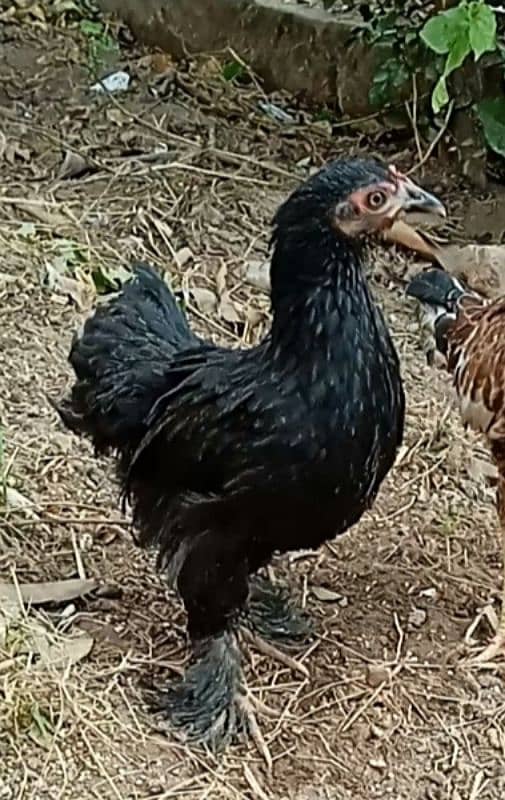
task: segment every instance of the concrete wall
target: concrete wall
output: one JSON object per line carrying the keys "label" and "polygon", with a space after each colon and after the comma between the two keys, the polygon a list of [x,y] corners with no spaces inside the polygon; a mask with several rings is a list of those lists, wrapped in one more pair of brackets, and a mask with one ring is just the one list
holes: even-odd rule
{"label": "concrete wall", "polygon": [[178,57],[190,53],[223,51],[227,47],[233,48],[264,80],[266,90],[284,89],[317,103],[328,103],[341,113],[356,116],[369,112],[368,91],[373,70],[373,57],[364,46],[351,42],[351,34],[356,21],[352,16],[336,17],[325,12],[268,0],[97,0],[103,11],[117,13],[131,28],[136,37],[147,44],[158,46]]}

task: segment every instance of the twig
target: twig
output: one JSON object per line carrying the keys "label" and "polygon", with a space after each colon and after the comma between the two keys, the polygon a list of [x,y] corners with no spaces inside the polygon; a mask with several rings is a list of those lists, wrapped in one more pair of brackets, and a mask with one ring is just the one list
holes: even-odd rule
{"label": "twig", "polygon": [[422,161],[423,155],[417,122],[417,84],[415,72],[412,76],[412,111],[408,102],[405,103],[406,110],[412,126],[414,138],[419,160]]}
{"label": "twig", "polygon": [[86,745],[92,759],[101,774],[109,785],[118,800],[124,800],[123,796],[120,792],[112,779],[112,778],[105,768],[101,760],[95,751],[84,732],[82,732],[81,736]]}
{"label": "twig", "polygon": [[390,680],[402,669],[403,665],[399,664],[392,672],[388,679],[382,682],[377,688],[369,697],[362,706],[361,706],[352,713],[343,724],[340,729],[341,733],[346,732],[363,714],[373,703],[377,698]]}
{"label": "twig", "polygon": [[230,158],[239,163],[247,163],[270,172],[276,174],[292,178],[296,177],[291,173],[283,169],[271,164],[257,160],[252,157],[214,147],[209,148],[192,139],[175,134],[165,130],[145,120],[137,114],[125,108],[117,99],[114,95],[106,90],[107,95],[114,106],[129,119],[134,120],[138,124],[154,133],[159,137],[199,149],[203,154],[206,152],[211,153],[221,158]]}
{"label": "twig", "polygon": [[244,775],[249,786],[254,796],[258,798],[258,800],[270,800],[270,797],[264,791],[259,784],[257,780],[248,765],[244,765]]}
{"label": "twig", "polygon": [[209,169],[190,164],[186,164],[179,161],[174,161],[167,164],[154,165],[147,169],[147,172],[151,171],[155,172],[175,169],[183,171],[188,171],[212,177],[263,186],[269,186],[268,181],[262,180],[257,178],[235,174],[231,174],[221,171]]}
{"label": "twig", "polygon": [[426,152],[419,162],[407,172],[407,175],[412,174],[418,170],[428,161],[437,145],[444,135],[447,130],[454,106],[454,100],[451,100],[448,107],[443,123],[440,129],[429,146]]}
{"label": "twig", "polygon": [[395,611],[393,616],[395,627],[398,633],[398,638],[396,654],[396,663],[400,662],[401,653],[405,636],[403,629],[401,627],[400,622],[398,616]]}
{"label": "twig", "polygon": [[77,541],[75,532],[72,532],[72,543],[76,565],[78,575],[81,580],[86,580],[86,573],[83,562],[80,550]]}

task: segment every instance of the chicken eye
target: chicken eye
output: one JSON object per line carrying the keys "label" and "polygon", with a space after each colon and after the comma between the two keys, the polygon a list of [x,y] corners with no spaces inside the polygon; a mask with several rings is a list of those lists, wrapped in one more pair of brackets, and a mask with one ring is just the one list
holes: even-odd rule
{"label": "chicken eye", "polygon": [[385,204],[387,200],[387,196],[385,192],[381,190],[373,190],[367,197],[367,204],[369,208],[373,210],[377,210]]}

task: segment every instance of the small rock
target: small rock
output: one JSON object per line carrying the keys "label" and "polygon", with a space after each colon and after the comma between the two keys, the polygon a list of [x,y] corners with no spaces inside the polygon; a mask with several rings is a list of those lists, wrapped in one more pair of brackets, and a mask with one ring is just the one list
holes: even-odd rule
{"label": "small rock", "polygon": [[384,730],[384,729],[377,725],[372,724],[370,727],[370,735],[378,739],[382,739],[386,734],[388,732]]}
{"label": "small rock", "polygon": [[189,247],[181,247],[175,254],[175,258],[177,265],[181,268],[187,264],[191,260],[194,258],[192,251]]}
{"label": "small rock", "polygon": [[387,768],[387,764],[383,758],[380,758],[376,759],[371,759],[368,761],[369,765],[375,769],[381,770],[385,770]]}
{"label": "small rock", "polygon": [[435,784],[439,786],[443,786],[446,782],[446,778],[445,777],[442,773],[437,771],[432,771],[429,776],[427,776],[430,781]]}
{"label": "small rock", "polygon": [[431,599],[435,599],[437,596],[437,590],[435,587],[431,587],[420,591],[419,594],[420,597],[425,597]]}
{"label": "small rock", "polygon": [[312,594],[319,600],[323,602],[334,602],[342,600],[342,596],[338,593],[324,587],[320,586],[312,586],[311,589]]}
{"label": "small rock", "polygon": [[379,686],[383,683],[389,681],[390,677],[390,671],[387,667],[378,665],[369,665],[367,669],[366,678],[368,685],[373,688],[377,688]]}
{"label": "small rock", "polygon": [[488,739],[491,746],[492,747],[497,750],[501,750],[501,740],[497,730],[495,728],[491,728],[488,732]]}
{"label": "small rock", "polygon": [[111,584],[103,584],[96,589],[94,593],[96,597],[112,599],[116,599],[122,597],[122,588],[119,586]]}
{"label": "small rock", "polygon": [[409,614],[408,621],[409,625],[418,628],[422,626],[425,622],[427,617],[427,613],[424,609],[416,608]]}

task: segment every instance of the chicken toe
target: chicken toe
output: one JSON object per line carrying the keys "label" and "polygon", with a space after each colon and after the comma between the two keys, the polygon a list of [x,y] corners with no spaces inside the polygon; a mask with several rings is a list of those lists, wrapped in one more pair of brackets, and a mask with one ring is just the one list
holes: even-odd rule
{"label": "chicken toe", "polygon": [[294,605],[286,589],[276,585],[266,578],[255,576],[250,582],[250,593],[244,617],[244,624],[265,639],[287,647],[299,645],[311,632],[312,627],[306,615]]}

